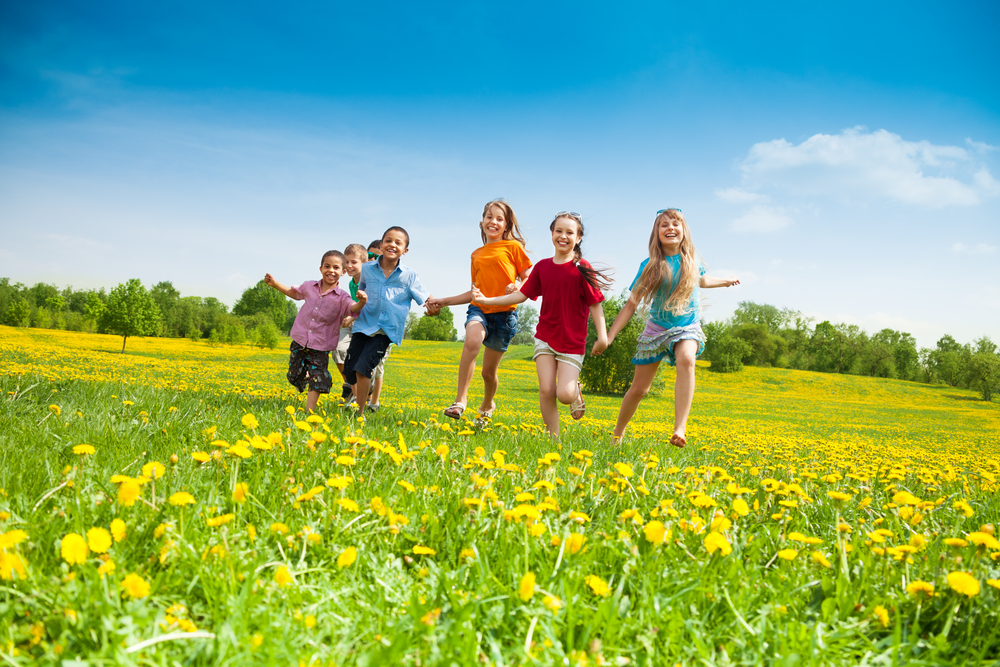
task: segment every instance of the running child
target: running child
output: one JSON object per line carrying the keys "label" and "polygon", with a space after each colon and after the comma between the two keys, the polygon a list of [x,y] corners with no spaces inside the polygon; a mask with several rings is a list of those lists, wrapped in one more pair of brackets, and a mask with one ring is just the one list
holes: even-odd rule
{"label": "running child", "polygon": [[613,444],[619,443],[640,402],[647,394],[662,359],[677,367],[675,386],[675,421],[671,444],[683,448],[686,444],[685,432],[695,387],[695,359],[703,351],[706,338],[700,324],[700,288],[728,287],[740,284],[736,276],[724,279],[708,276],[694,246],[686,220],[680,209],[670,208],[657,211],[648,245],[649,257],[643,261],[631,286],[631,295],[612,325],[608,338],[609,345],[630,320],[640,305],[648,305],[650,309],[645,329],[638,339],[636,354],[631,363],[636,365],[633,381],[622,402],[613,435]]}
{"label": "running child", "polygon": [[[380,405],[379,401],[381,391],[383,387],[384,373],[385,362],[391,354],[391,347],[387,349],[380,363],[376,367],[373,372],[372,381],[369,398],[368,410],[372,412],[377,411]],[[371,242],[368,247],[368,261],[376,261],[381,255],[381,239],[376,239]]]}
{"label": "running child", "polygon": [[422,306],[432,298],[421,284],[416,273],[399,261],[408,251],[409,236],[404,227],[392,226],[383,234],[381,242],[381,256],[377,260],[362,265],[359,294],[367,293],[367,304],[353,325],[353,333],[344,364],[347,383],[354,385],[359,417],[363,417],[367,405],[371,380],[374,370],[382,360],[390,344],[400,345],[411,300]]}
{"label": "running child", "polygon": [[[465,326],[465,339],[460,363],[456,399],[443,413],[454,419],[461,418],[467,406],[467,394],[471,384],[480,347],[485,345],[482,373],[484,385],[484,396],[478,411],[480,420],[491,418],[496,406],[494,400],[498,387],[497,368],[517,329],[517,318],[515,305],[486,305],[474,299],[472,289],[459,295],[431,300],[431,313],[443,306],[469,304]],[[532,264],[525,251],[525,242],[521,234],[514,211],[506,200],[498,199],[486,203],[479,225],[483,246],[473,252],[471,258],[471,271],[472,285],[479,288],[485,297],[494,297],[512,293],[527,277]]]}
{"label": "running child", "polygon": [[287,380],[301,392],[308,386],[306,410],[312,412],[316,407],[320,394],[328,394],[332,385],[332,378],[328,370],[329,352],[337,348],[341,323],[347,315],[361,312],[367,300],[365,292],[358,289],[356,302],[345,292],[338,287],[339,278],[344,274],[345,257],[343,253],[332,250],[325,253],[320,261],[321,281],[306,281],[298,286],[289,287],[275,280],[270,273],[265,274],[264,282],[292,299],[305,301],[297,315],[291,333],[290,359]]}
{"label": "running child", "polygon": [[565,211],[557,214],[550,225],[554,250],[554,257],[539,261],[519,290],[505,296],[487,298],[475,287],[473,293],[476,302],[486,305],[518,304],[542,296],[541,312],[535,334],[534,357],[539,383],[540,410],[548,432],[555,437],[559,436],[559,410],[557,401],[570,406],[572,418],[579,420],[584,416],[586,407],[578,379],[582,369],[586,342],[588,316],[593,318],[598,337],[592,348],[592,354],[600,354],[608,345],[601,290],[609,289],[611,285],[606,273],[594,269],[582,256],[581,245],[584,229],[580,215],[574,212]]}
{"label": "running child", "polygon": [[[360,285],[361,266],[368,261],[368,253],[362,244],[350,244],[344,249],[345,263],[345,273],[351,278],[348,282],[348,290],[353,300],[357,299],[356,295]],[[341,325],[338,344],[335,353],[335,362],[342,376],[344,375],[344,363],[351,338],[353,322],[356,318],[349,314],[344,319]],[[342,388],[342,397],[346,405],[353,401],[353,387],[347,383],[345,376]]]}

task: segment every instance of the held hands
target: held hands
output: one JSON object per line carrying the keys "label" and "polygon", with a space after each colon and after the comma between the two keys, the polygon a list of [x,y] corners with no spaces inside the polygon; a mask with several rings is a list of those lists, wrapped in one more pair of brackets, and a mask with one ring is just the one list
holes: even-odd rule
{"label": "held hands", "polygon": [[349,315],[344,317],[341,324],[341,328],[350,328],[356,320],[356,318]]}
{"label": "held hands", "polygon": [[436,316],[440,313],[442,306],[439,300],[430,295],[425,301],[424,304],[426,314],[430,316]]}
{"label": "held hands", "polygon": [[607,349],[610,343],[607,339],[598,338],[594,343],[592,347],[591,354],[597,356]]}
{"label": "held hands", "polygon": [[518,288],[515,283],[511,283],[506,287],[506,291],[505,293],[509,295],[510,294],[518,290]]}

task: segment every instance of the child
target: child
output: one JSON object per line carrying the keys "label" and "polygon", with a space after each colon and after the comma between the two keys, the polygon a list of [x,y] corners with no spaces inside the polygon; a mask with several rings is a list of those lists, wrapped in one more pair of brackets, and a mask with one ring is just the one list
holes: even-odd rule
{"label": "child", "polygon": [[[344,249],[345,263],[345,273],[351,277],[348,284],[350,294],[352,299],[356,299],[356,294],[360,284],[361,267],[368,259],[368,254],[364,246],[360,244],[350,244]],[[352,325],[355,319],[352,315],[347,315],[342,322],[339,337],[339,342],[335,352],[335,362],[342,376],[344,375],[344,363],[351,338],[352,330]],[[347,405],[353,398],[353,387],[346,383],[346,376],[342,389],[342,397]]]}
{"label": "child", "polygon": [[[485,420],[491,417],[495,409],[494,397],[498,388],[497,370],[500,362],[516,331],[517,319],[515,307],[510,305],[486,305],[474,300],[472,289],[462,294],[431,301],[431,313],[445,305],[469,304],[465,326],[465,339],[460,364],[456,399],[443,413],[454,419],[460,419],[467,405],[467,393],[473,377],[477,356],[481,346],[485,345],[482,373],[484,384],[484,397],[479,409],[479,420]],[[471,262],[472,284],[488,297],[500,296],[515,291],[518,282],[525,280],[531,267],[514,211],[506,200],[498,199],[486,203],[479,227],[483,245],[472,253]]]}
{"label": "child", "polygon": [[352,338],[344,364],[347,381],[355,387],[359,419],[363,417],[367,405],[371,380],[374,370],[382,360],[390,344],[400,345],[411,300],[422,306],[432,298],[423,287],[414,271],[400,262],[400,258],[408,252],[409,235],[403,227],[393,226],[384,233],[381,242],[381,255],[377,261],[367,263],[362,266],[359,294],[368,293],[370,300],[353,325]]}
{"label": "child", "polygon": [[608,345],[601,290],[610,288],[608,276],[594,269],[582,256],[581,244],[584,230],[580,214],[564,211],[556,215],[550,226],[555,251],[553,258],[540,260],[519,290],[506,296],[484,298],[477,288],[472,289],[476,302],[488,305],[516,304],[542,296],[541,312],[535,334],[534,358],[539,382],[540,410],[548,432],[555,437],[559,437],[559,412],[556,400],[571,406],[571,416],[578,421],[585,415],[585,405],[578,379],[583,363],[587,331],[588,315],[593,317],[598,336],[592,348],[592,354],[600,354]]}
{"label": "child", "polygon": [[658,210],[649,241],[649,258],[643,261],[632,284],[630,297],[616,318],[608,335],[609,345],[630,320],[639,305],[650,305],[650,310],[645,329],[639,337],[636,354],[632,361],[636,366],[633,381],[623,400],[613,435],[613,444],[619,444],[626,428],[641,401],[648,392],[662,359],[677,367],[675,387],[675,424],[670,443],[678,447],[686,446],[685,432],[695,386],[695,359],[704,349],[705,337],[700,325],[700,288],[727,287],[740,284],[736,277],[723,279],[706,276],[704,267],[698,257],[685,219],[679,208]]}
{"label": "child", "polygon": [[338,287],[338,282],[344,272],[345,256],[340,252],[332,249],[323,255],[320,268],[322,280],[305,282],[297,287],[288,287],[276,281],[269,272],[265,275],[264,282],[292,299],[305,301],[298,313],[291,332],[292,341],[287,379],[301,393],[308,384],[309,390],[305,409],[310,412],[315,409],[320,395],[329,393],[333,381],[328,370],[329,351],[337,349],[340,326],[346,315],[360,312],[368,299],[364,291],[357,291],[358,302],[354,302],[349,295]]}
{"label": "child", "polygon": [[[381,390],[383,386],[383,382],[385,361],[391,353],[391,348],[388,348],[380,363],[376,367],[373,372],[372,379],[372,385],[370,390],[368,410],[374,412],[378,410]],[[381,239],[376,239],[369,244],[367,257],[369,261],[377,260],[381,254]]]}

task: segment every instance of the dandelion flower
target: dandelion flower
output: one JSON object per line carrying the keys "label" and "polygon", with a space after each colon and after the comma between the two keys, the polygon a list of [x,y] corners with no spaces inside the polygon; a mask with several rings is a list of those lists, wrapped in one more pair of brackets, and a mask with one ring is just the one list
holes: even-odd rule
{"label": "dandelion flower", "polygon": [[0,550],[5,550],[10,549],[26,539],[27,539],[27,534],[24,530],[16,529],[5,533],[0,534]]}
{"label": "dandelion flower", "polygon": [[234,518],[234,514],[230,513],[225,514],[221,515],[215,517],[206,519],[207,526],[212,527],[217,527],[229,523]]}
{"label": "dandelion flower", "polygon": [[1000,542],[994,536],[984,532],[976,531],[968,534],[968,540],[977,546],[983,546],[993,550],[1000,550]]}
{"label": "dandelion flower", "polygon": [[602,597],[606,597],[610,595],[610,589],[608,583],[601,578],[595,575],[588,575],[585,579],[586,584],[589,586],[594,594]]}
{"label": "dandelion flower", "polygon": [[888,627],[889,623],[889,618],[888,613],[885,607],[878,605],[873,609],[873,614],[879,621],[883,627]]}
{"label": "dandelion flower", "polygon": [[413,546],[412,552],[417,555],[427,555],[432,556],[436,555],[436,551],[428,547],[420,545]]}
{"label": "dandelion flower", "polygon": [[647,523],[643,529],[646,540],[653,544],[663,544],[667,534],[667,531],[663,523],[657,520],[654,520]]}
{"label": "dandelion flower", "polygon": [[244,427],[251,430],[256,430],[259,425],[257,418],[251,413],[247,413],[241,417],[241,422]]}
{"label": "dandelion flower", "polygon": [[151,479],[157,479],[163,476],[166,470],[165,466],[161,463],[157,461],[146,463],[142,468],[142,475]]}
{"label": "dandelion flower", "polygon": [[928,598],[933,596],[935,588],[933,583],[917,580],[908,584],[906,588],[907,593],[914,598],[918,598],[922,596]]}
{"label": "dandelion flower", "polygon": [[813,562],[826,568],[830,568],[831,564],[827,558],[822,552],[818,551],[813,551],[811,555]]}
{"label": "dandelion flower", "polygon": [[122,481],[118,489],[117,496],[118,503],[125,507],[131,507],[135,502],[141,493],[141,487],[137,480],[129,478]]}
{"label": "dandelion flower", "polygon": [[206,452],[201,451],[197,451],[192,453],[192,458],[196,461],[200,463],[204,463],[210,460],[210,455]]}
{"label": "dandelion flower", "polygon": [[232,500],[237,503],[244,503],[246,500],[249,492],[247,483],[240,482],[235,485],[232,494]]}
{"label": "dandelion flower", "polygon": [[577,554],[582,548],[587,538],[581,533],[572,533],[565,539],[565,549],[568,554]]}
{"label": "dandelion flower", "polygon": [[628,464],[624,463],[615,463],[614,466],[615,470],[622,476],[627,478],[633,476],[634,474],[632,467]]}
{"label": "dandelion flower", "polygon": [[168,501],[171,505],[178,506],[182,506],[196,503],[195,499],[190,493],[181,491],[183,492],[178,492],[171,495]]}
{"label": "dandelion flower", "polygon": [[784,560],[790,561],[796,558],[798,554],[798,551],[794,549],[784,549],[777,552],[778,557]]}
{"label": "dandelion flower", "polygon": [[350,566],[356,561],[357,555],[357,550],[355,546],[350,546],[339,555],[336,562],[337,566],[342,569]]}
{"label": "dandelion flower", "polygon": [[562,602],[560,598],[551,595],[547,595],[543,600],[543,604],[553,613],[557,613],[562,606]]}
{"label": "dandelion flower", "polygon": [[745,500],[741,498],[736,498],[733,502],[732,509],[740,516],[746,517],[749,512],[749,507]]}
{"label": "dandelion flower", "polygon": [[718,532],[712,531],[704,538],[704,545],[709,554],[714,554],[717,550],[721,556],[726,556],[732,552],[732,548],[725,536]]}
{"label": "dandelion flower", "polygon": [[980,591],[980,585],[977,579],[969,573],[960,571],[956,572],[952,572],[947,575],[947,581],[950,588],[961,594],[971,598],[977,596]]}
{"label": "dandelion flower", "polygon": [[236,456],[240,458],[245,459],[252,457],[252,452],[244,445],[239,443],[227,449],[226,448],[226,453]]}
{"label": "dandelion flower", "polygon": [[89,554],[89,548],[86,541],[81,535],[74,533],[70,533],[63,537],[61,545],[61,556],[69,565],[85,563]]}
{"label": "dandelion flower", "polygon": [[110,526],[112,535],[115,542],[120,542],[124,540],[127,533],[126,524],[120,519],[113,519]]}
{"label": "dandelion flower", "polygon": [[521,579],[518,589],[518,597],[524,602],[528,602],[533,597],[536,583],[536,577],[534,573],[528,572]]}
{"label": "dandelion flower", "polygon": [[74,454],[81,455],[81,456],[94,454],[96,450],[92,445],[86,444],[81,444],[74,446],[72,450]]}
{"label": "dandelion flower", "polygon": [[353,466],[356,462],[354,458],[350,456],[345,455],[341,455],[336,458],[335,462],[340,465],[349,466]]}
{"label": "dandelion flower", "polygon": [[90,550],[96,553],[104,553],[109,549],[112,543],[112,536],[106,529],[99,527],[92,527],[86,534],[87,542]]}
{"label": "dandelion flower", "polygon": [[294,581],[286,566],[280,566],[275,569],[274,579],[275,583],[282,587],[286,586]]}
{"label": "dandelion flower", "polygon": [[26,568],[23,559],[17,554],[0,551],[0,580],[10,581],[15,574],[21,579],[26,578]]}
{"label": "dandelion flower", "polygon": [[964,539],[960,538],[946,538],[943,540],[946,545],[959,548],[963,548],[968,546],[968,541]]}
{"label": "dandelion flower", "polygon": [[148,596],[150,591],[150,585],[139,574],[131,573],[125,577],[121,583],[121,587],[128,596],[133,599],[139,599]]}

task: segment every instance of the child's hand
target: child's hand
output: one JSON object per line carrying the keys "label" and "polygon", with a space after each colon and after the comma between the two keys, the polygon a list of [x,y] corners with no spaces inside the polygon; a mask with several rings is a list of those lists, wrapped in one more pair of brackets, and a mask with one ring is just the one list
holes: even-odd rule
{"label": "child's hand", "polygon": [[488,305],[488,298],[484,296],[478,287],[472,286],[472,300],[476,302],[481,304]]}
{"label": "child's hand", "polygon": [[516,283],[511,283],[506,287],[506,291],[505,293],[509,295],[510,294],[518,290],[518,287],[514,284]]}
{"label": "child's hand", "polygon": [[359,289],[356,292],[357,302],[363,305],[367,302],[367,295],[363,290]]}
{"label": "child's hand", "polygon": [[264,282],[265,284],[270,286],[274,286],[275,282],[274,278],[273,277],[270,273],[266,273],[264,278]]}
{"label": "child's hand", "polygon": [[726,284],[724,285],[727,287],[735,286],[741,284],[738,278],[734,276],[730,276],[729,278],[725,279]]}
{"label": "child's hand", "polygon": [[429,299],[424,302],[425,311],[428,316],[438,316],[442,308],[441,303],[433,299]]}
{"label": "child's hand", "polygon": [[592,347],[591,354],[595,356],[599,355],[606,350],[609,345],[608,341],[605,339],[600,339],[596,340]]}
{"label": "child's hand", "polygon": [[356,320],[356,318],[352,316],[348,315],[349,316],[345,316],[341,324],[341,328],[350,328]]}

